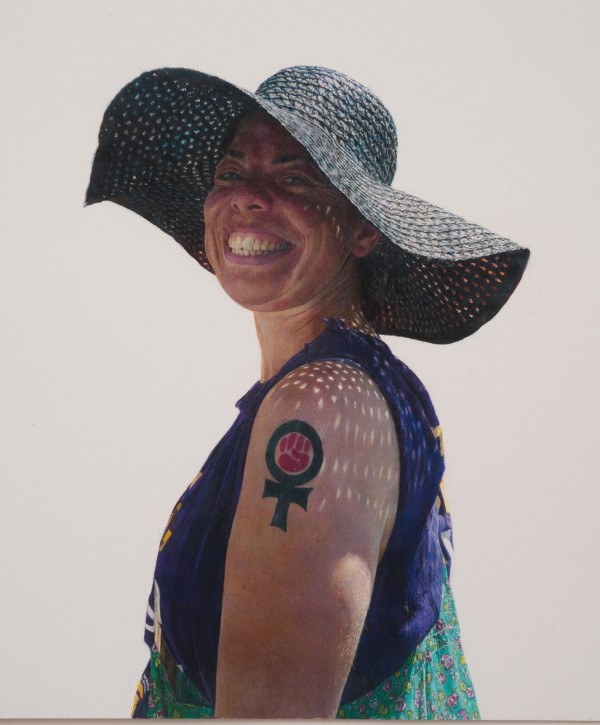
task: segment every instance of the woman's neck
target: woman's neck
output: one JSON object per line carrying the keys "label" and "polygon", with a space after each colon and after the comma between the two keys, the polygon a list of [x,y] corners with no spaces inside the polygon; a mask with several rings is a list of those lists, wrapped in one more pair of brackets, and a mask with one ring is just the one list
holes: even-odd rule
{"label": "woman's neck", "polygon": [[266,381],[278,372],[285,363],[308,343],[317,337],[325,328],[324,317],[341,319],[349,328],[355,328],[372,335],[376,333],[363,314],[360,302],[360,296],[355,290],[351,293],[334,289],[333,293],[302,307],[276,312],[255,312],[254,316],[257,334],[261,351],[261,381]]}

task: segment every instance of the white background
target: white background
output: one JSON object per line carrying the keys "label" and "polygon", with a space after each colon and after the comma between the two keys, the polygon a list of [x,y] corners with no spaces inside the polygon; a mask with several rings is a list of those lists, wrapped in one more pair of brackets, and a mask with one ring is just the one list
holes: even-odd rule
{"label": "white background", "polygon": [[82,208],[101,115],[114,93],[142,71],[163,66],[186,66],[217,74],[251,90],[279,68],[298,63],[332,66],[370,86],[391,109],[399,128],[400,160],[395,185],[480,223],[533,249],[523,282],[500,315],[469,340],[447,347],[387,337],[395,353],[416,370],[429,389],[444,427],[447,456],[446,486],[455,522],[454,586],[466,650],[484,716],[493,719],[599,718],[598,694],[598,360],[599,42],[600,3],[532,1],[244,1],[4,2],[0,6],[0,49],[2,68],[0,236],[1,404],[1,688],[0,715],[7,717],[126,717],[147,653],[141,639],[157,544],[171,507],[235,415],[234,403],[259,375],[252,317],[229,301],[213,279],[168,237],[131,212],[109,203]]}

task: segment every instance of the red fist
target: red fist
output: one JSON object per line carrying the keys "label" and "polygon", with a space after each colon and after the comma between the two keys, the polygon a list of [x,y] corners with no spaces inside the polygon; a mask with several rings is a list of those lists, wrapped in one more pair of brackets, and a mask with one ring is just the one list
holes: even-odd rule
{"label": "red fist", "polygon": [[312,445],[309,439],[299,433],[293,432],[284,436],[279,443],[277,457],[277,465],[284,471],[288,473],[295,474],[304,472],[309,466],[312,460],[313,454]]}

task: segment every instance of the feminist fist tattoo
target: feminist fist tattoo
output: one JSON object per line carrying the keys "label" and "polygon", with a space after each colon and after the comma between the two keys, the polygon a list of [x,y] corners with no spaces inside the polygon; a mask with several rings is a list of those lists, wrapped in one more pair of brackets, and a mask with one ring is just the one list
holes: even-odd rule
{"label": "feminist fist tattoo", "polygon": [[287,516],[290,504],[295,503],[307,511],[308,497],[313,488],[298,488],[315,477],[321,468],[323,460],[322,443],[316,431],[306,421],[292,420],[284,423],[276,429],[268,442],[265,457],[268,469],[277,481],[266,479],[263,498],[272,497],[278,499],[271,524],[287,532]]}

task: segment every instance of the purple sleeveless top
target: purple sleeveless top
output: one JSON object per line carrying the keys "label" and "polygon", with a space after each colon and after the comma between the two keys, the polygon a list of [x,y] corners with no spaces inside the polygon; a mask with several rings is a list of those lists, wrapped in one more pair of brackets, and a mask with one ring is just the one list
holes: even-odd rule
{"label": "purple sleeveless top", "polygon": [[146,641],[151,647],[154,637],[154,618],[160,613],[162,640],[210,707],[215,705],[216,671],[226,552],[240,491],[251,430],[259,408],[267,393],[292,369],[317,360],[344,361],[365,371],[380,388],[394,419],[400,453],[399,501],[395,523],[385,552],[377,570],[372,597],[354,662],[340,703],[348,703],[369,691],[398,669],[439,618],[444,564],[449,567],[449,553],[443,541],[451,540],[450,521],[439,489],[444,466],[437,418],[424,386],[382,341],[350,329],[337,320],[326,320],[326,330],[286,363],[277,375],[263,383],[256,383],[237,404],[240,412],[235,422],[207,459],[199,479],[187,489],[173,510],[160,546],[146,624]]}

